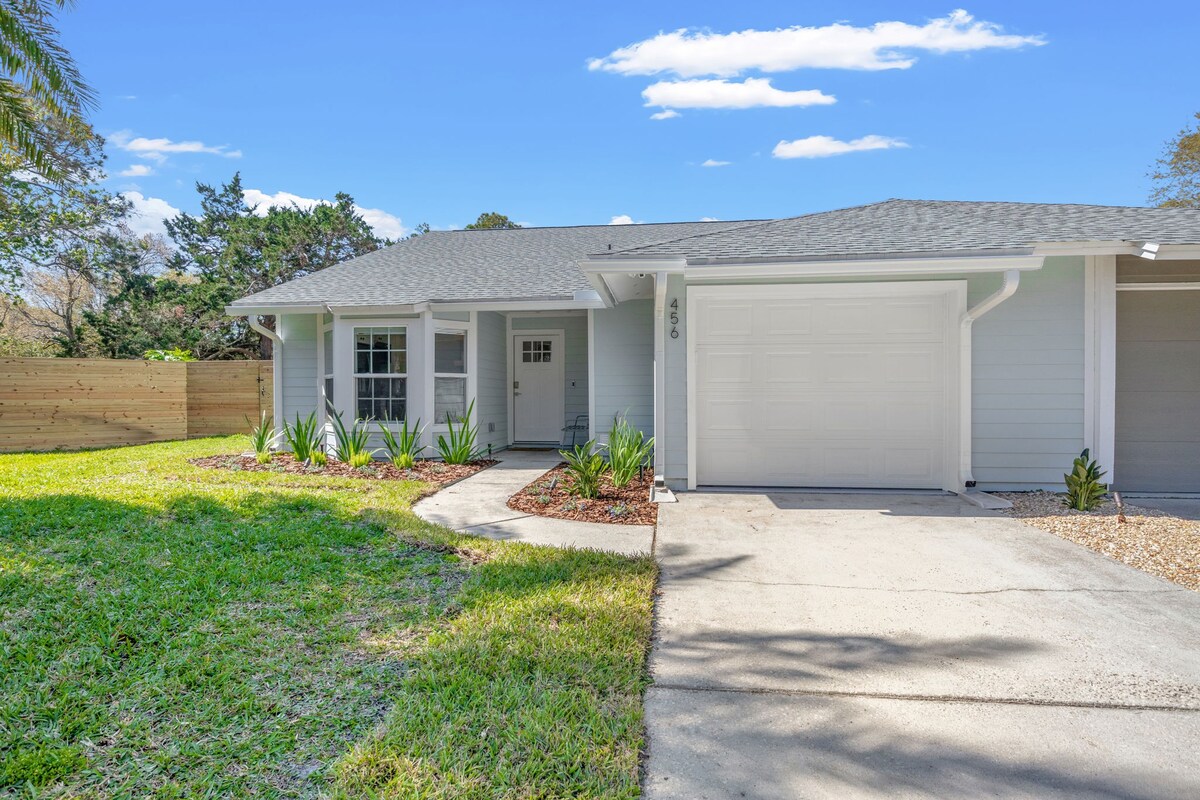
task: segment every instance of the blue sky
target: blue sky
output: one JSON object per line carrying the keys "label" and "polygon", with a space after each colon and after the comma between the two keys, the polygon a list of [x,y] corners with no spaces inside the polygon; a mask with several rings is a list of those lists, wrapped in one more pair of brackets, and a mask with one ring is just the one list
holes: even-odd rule
{"label": "blue sky", "polygon": [[437,228],[462,226],[489,209],[533,225],[595,224],[618,218],[642,221],[781,217],[896,197],[1144,204],[1150,188],[1145,174],[1164,144],[1200,107],[1194,52],[1200,11],[1194,2],[1091,3],[981,2],[963,4],[972,19],[954,16],[954,2],[865,3],[829,2],[384,3],[228,2],[179,3],[85,0],[61,19],[64,40],[102,100],[92,122],[109,139],[109,185],[135,199],[147,230],[172,209],[196,210],[195,181],[221,182],[239,170],[254,199],[293,196],[312,200],[348,191],[382,232],[394,234],[425,221]]}

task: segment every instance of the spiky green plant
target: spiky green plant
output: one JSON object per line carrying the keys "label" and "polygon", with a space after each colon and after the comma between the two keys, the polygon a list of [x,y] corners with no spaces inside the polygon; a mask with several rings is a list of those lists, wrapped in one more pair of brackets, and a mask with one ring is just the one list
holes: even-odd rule
{"label": "spiky green plant", "polygon": [[566,471],[573,481],[568,489],[569,493],[583,499],[595,499],[599,493],[599,481],[606,468],[604,458],[596,449],[595,440],[590,440],[570,450],[559,451],[567,465]]}
{"label": "spiky green plant", "polygon": [[299,461],[307,461],[314,463],[314,453],[322,451],[322,438],[315,412],[311,412],[309,416],[302,421],[298,412],[294,424],[284,423],[283,435],[294,457]]}
{"label": "spiky green plant", "polygon": [[647,439],[642,431],[635,429],[623,415],[617,417],[610,432],[607,446],[608,458],[611,469],[613,487],[620,488],[627,486],[648,462],[653,452],[654,442],[653,437]]}
{"label": "spiky green plant", "polygon": [[271,448],[275,440],[275,436],[272,419],[264,409],[257,424],[251,423],[250,437],[257,463],[262,464],[270,463],[272,457]]}
{"label": "spiky green plant", "polygon": [[446,436],[439,435],[437,441],[437,450],[444,463],[454,465],[466,464],[480,457],[484,451],[476,446],[478,427],[471,420],[475,401],[472,401],[457,426],[452,418],[447,418],[448,432]]}
{"label": "spiky green plant", "polygon": [[356,418],[348,429],[339,412],[331,409],[331,414],[335,437],[334,454],[335,458],[356,468],[365,466],[371,462],[374,451],[368,449],[368,445],[370,434],[366,421]]}
{"label": "spiky green plant", "polygon": [[1090,511],[1099,505],[1107,491],[1107,484],[1100,481],[1105,474],[1100,468],[1096,460],[1091,460],[1089,450],[1085,448],[1079,457],[1074,459],[1072,471],[1064,476],[1067,491],[1065,501],[1069,508],[1081,511]]}
{"label": "spiky green plant", "polygon": [[384,448],[393,464],[399,468],[404,469],[412,468],[417,457],[427,446],[418,444],[422,433],[419,418],[410,428],[408,420],[404,419],[398,435],[384,422],[378,423],[384,443]]}

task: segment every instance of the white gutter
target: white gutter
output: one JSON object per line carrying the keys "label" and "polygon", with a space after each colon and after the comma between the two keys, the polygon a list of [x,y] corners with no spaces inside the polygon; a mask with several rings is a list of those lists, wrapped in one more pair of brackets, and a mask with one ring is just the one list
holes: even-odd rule
{"label": "white gutter", "polygon": [[960,483],[967,488],[973,488],[974,478],[972,471],[972,416],[971,411],[973,395],[972,384],[972,329],[973,323],[1008,299],[1017,291],[1020,280],[1020,269],[1010,269],[1003,273],[1002,285],[997,291],[964,312],[960,320],[960,406],[959,410],[960,426]]}
{"label": "white gutter", "polygon": [[[275,443],[277,447],[283,432],[282,425],[284,425],[282,380],[283,364],[283,340],[280,334],[265,327],[254,314],[247,317],[250,328],[268,338],[273,344],[272,352],[273,374],[272,387],[273,403],[272,410],[275,432]],[[277,323],[282,317],[276,316]]]}

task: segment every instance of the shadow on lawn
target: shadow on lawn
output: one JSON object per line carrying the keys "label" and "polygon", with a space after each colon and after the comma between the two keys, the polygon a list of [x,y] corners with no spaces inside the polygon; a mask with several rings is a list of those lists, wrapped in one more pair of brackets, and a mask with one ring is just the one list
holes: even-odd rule
{"label": "shadow on lawn", "polygon": [[[175,784],[179,791],[317,793],[341,784],[348,792],[409,785],[450,789],[488,784],[498,796],[541,784],[548,794],[635,795],[653,562],[584,551],[564,551],[475,540],[426,524],[405,510],[356,509],[315,493],[297,495],[249,485],[227,500],[197,492],[152,507],[70,493],[9,500],[0,505],[0,562],[11,569],[0,570],[0,633],[11,641],[0,655],[0,718],[31,720],[0,734],[0,786],[61,784],[81,790],[98,781],[137,794]],[[191,754],[166,771],[144,768],[165,756],[156,741]],[[203,775],[177,765],[208,763]],[[641,583],[627,591],[631,572]],[[512,759],[527,767],[502,769]]]}

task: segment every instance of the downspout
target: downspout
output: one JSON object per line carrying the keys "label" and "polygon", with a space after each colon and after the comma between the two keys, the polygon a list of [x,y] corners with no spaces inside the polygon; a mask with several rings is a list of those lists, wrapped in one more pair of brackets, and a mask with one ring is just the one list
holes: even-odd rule
{"label": "downspout", "polygon": [[651,493],[651,502],[672,502],[675,498],[665,484],[666,399],[666,378],[665,374],[666,360],[666,317],[667,273],[663,271],[655,272],[654,331],[654,446],[653,455],[654,483]]}
{"label": "downspout", "polygon": [[972,468],[972,416],[971,412],[973,396],[972,379],[972,326],[975,321],[1001,304],[1016,292],[1020,281],[1020,271],[1013,269],[1004,271],[1001,288],[964,312],[960,320],[960,384],[962,388],[960,396],[960,484],[967,489],[973,489],[975,484]]}
{"label": "downspout", "polygon": [[[283,349],[283,339],[279,333],[271,330],[262,325],[257,315],[249,315],[247,319],[251,329],[268,338],[273,343],[272,352],[273,374],[272,382],[273,412],[276,447],[282,436],[283,414],[283,361],[282,357]],[[277,324],[282,317],[276,314]]]}

